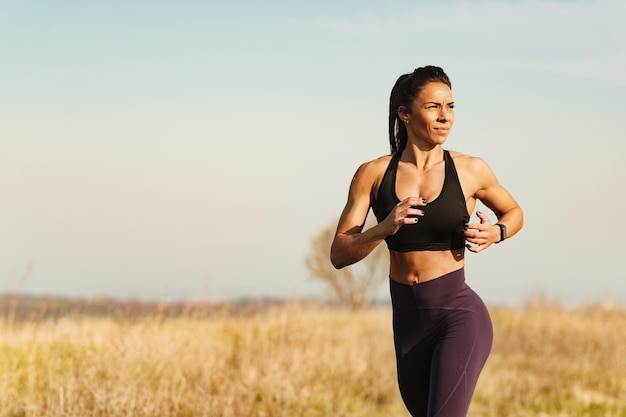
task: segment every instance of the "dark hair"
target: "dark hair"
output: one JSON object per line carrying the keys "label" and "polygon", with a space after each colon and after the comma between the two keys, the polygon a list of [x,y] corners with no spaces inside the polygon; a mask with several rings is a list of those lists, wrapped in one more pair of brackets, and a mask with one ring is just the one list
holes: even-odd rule
{"label": "dark hair", "polygon": [[403,106],[411,110],[412,104],[422,88],[427,84],[431,82],[440,82],[445,84],[451,88],[451,83],[448,77],[445,73],[442,68],[434,66],[426,66],[415,69],[413,73],[403,75],[398,78],[391,92],[390,98],[389,115],[389,137],[391,152],[393,154],[403,151],[406,146],[408,137],[406,127],[399,118],[398,113],[398,107]]}

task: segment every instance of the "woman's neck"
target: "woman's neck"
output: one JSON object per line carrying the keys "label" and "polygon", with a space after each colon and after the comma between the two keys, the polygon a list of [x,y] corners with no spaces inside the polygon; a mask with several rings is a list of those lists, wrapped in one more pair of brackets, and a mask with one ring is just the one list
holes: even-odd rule
{"label": "woman's neck", "polygon": [[422,168],[426,169],[431,166],[439,162],[443,159],[443,149],[441,145],[420,146],[418,145],[409,143],[402,153],[400,160],[404,162],[415,164],[418,168]]}

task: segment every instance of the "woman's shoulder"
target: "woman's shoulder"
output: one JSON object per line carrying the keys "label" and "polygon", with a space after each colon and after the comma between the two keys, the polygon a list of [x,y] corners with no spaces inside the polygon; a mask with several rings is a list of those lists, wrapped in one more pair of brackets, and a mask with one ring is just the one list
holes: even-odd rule
{"label": "woman's shoulder", "polygon": [[353,181],[353,185],[359,185],[365,188],[371,188],[378,184],[383,176],[388,166],[391,159],[391,155],[386,155],[379,157],[361,164],[354,175]]}
{"label": "woman's shoulder", "polygon": [[391,159],[391,155],[384,155],[379,157],[361,164],[357,172],[358,173],[377,175],[378,174],[385,171],[389,164]]}
{"label": "woman's shoulder", "polygon": [[484,184],[494,181],[495,175],[485,160],[480,157],[463,154],[459,152],[450,151],[450,154],[453,159],[455,167],[460,179],[463,181],[469,181],[469,184],[474,184],[473,187],[478,188],[483,187]]}
{"label": "woman's shoulder", "polygon": [[468,170],[473,172],[480,171],[485,169],[489,169],[488,165],[485,160],[480,157],[476,156],[469,155],[456,151],[450,150],[448,151],[454,162],[455,166],[462,168],[460,169]]}

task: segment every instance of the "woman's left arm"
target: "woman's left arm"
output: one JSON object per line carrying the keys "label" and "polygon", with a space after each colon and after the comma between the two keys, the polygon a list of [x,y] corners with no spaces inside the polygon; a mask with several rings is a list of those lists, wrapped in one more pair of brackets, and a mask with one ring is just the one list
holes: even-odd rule
{"label": "woman's left arm", "polygon": [[471,158],[468,168],[474,178],[475,190],[473,197],[479,200],[495,214],[498,220],[496,224],[491,223],[485,213],[477,212],[477,216],[480,220],[480,224],[468,224],[464,234],[465,238],[468,243],[467,248],[472,252],[480,252],[493,244],[501,241],[501,228],[497,224],[503,224],[506,229],[506,239],[514,236],[522,227],[524,222],[522,209],[510,193],[500,184],[495,175],[486,162],[479,158]]}

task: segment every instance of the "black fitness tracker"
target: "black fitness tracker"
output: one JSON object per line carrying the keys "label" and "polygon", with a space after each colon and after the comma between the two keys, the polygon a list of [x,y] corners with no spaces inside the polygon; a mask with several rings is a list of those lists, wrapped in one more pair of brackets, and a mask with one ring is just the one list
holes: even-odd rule
{"label": "black fitness tracker", "polygon": [[494,243],[499,243],[503,241],[507,238],[506,226],[502,224],[498,223],[495,224],[500,227],[500,241]]}

